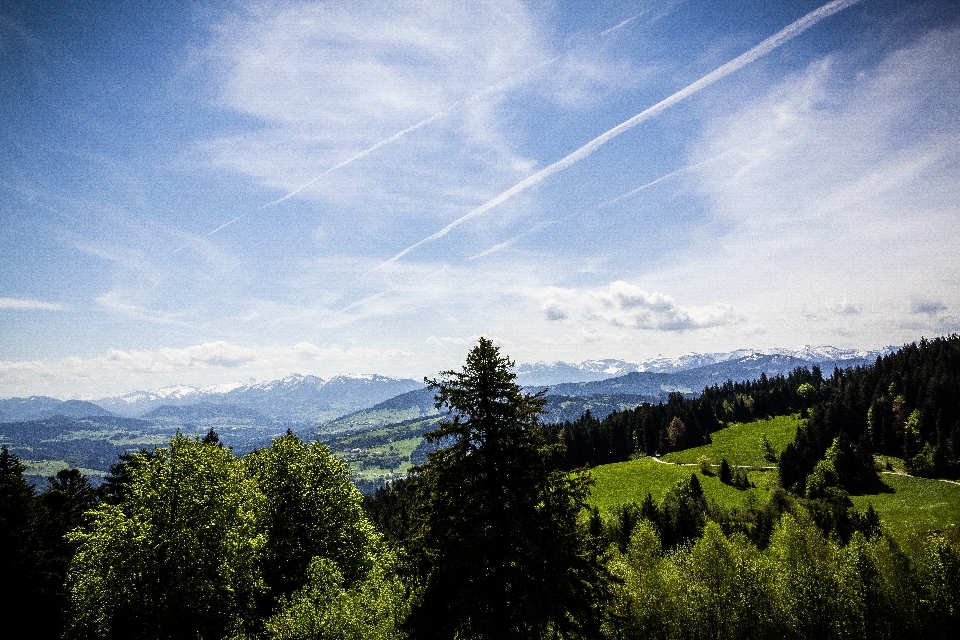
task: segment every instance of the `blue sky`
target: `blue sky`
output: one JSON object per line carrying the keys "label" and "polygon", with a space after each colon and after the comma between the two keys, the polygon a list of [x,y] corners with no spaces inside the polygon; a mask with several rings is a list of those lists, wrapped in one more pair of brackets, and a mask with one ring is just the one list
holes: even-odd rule
{"label": "blue sky", "polygon": [[[814,344],[874,348],[960,330],[960,10],[956,2],[853,1],[824,6],[823,2],[680,1],[644,2],[314,2],[177,3],[0,1],[0,396],[94,397],[171,384],[207,384],[305,374],[368,372],[417,377],[459,365],[478,335],[493,337],[518,362],[622,358]],[[616,136],[616,126],[657,107]]]}

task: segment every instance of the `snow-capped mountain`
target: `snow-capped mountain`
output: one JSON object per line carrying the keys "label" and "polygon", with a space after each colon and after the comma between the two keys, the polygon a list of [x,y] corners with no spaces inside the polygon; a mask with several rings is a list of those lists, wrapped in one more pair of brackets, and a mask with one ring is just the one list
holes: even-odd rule
{"label": "snow-capped mountain", "polygon": [[253,409],[277,421],[313,423],[331,419],[378,403],[405,392],[421,388],[423,384],[417,381],[370,374],[336,376],[328,380],[309,375],[293,374],[282,379],[262,382],[253,381],[232,383],[203,387],[173,386],[150,392],[142,391],[98,400],[97,404],[117,414],[129,417],[138,417],[162,407],[196,405],[203,404],[210,407],[226,405]]}
{"label": "snow-capped mountain", "polygon": [[[777,356],[795,359],[797,366],[818,364],[823,370],[832,371],[834,366],[845,367],[870,364],[878,357],[895,351],[898,347],[887,347],[877,350],[841,349],[830,346],[812,346],[806,345],[795,348],[781,348],[766,350],[741,349],[729,352],[700,354],[693,353],[672,357],[657,357],[639,361],[627,361],[614,359],[590,360],[577,364],[563,362],[524,364],[517,366],[518,382],[526,386],[540,386],[564,383],[594,382],[633,373],[678,373],[702,367],[737,361],[745,363],[751,359],[758,360],[768,356]],[[776,375],[768,371],[766,375]]]}

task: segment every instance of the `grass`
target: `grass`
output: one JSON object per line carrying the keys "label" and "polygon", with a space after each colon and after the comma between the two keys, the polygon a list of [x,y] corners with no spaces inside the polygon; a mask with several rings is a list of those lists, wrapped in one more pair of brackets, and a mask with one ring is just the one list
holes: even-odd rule
{"label": "grass", "polygon": [[794,438],[800,422],[799,415],[781,416],[765,420],[758,420],[748,423],[738,423],[711,434],[712,444],[670,453],[663,456],[663,460],[670,462],[697,463],[700,456],[706,456],[714,465],[718,465],[721,459],[725,457],[730,464],[739,466],[768,467],[776,464],[764,458],[765,451],[761,443],[761,434],[765,434],[775,454],[779,455]]}
{"label": "grass", "polygon": [[[25,467],[24,475],[37,478],[43,478],[56,475],[60,471],[71,467],[65,460],[21,460]],[[95,476],[102,477],[106,475],[105,471],[80,467],[78,469],[84,476]]]}
{"label": "grass", "polygon": [[776,480],[776,473],[756,471],[747,474],[757,488],[742,490],[723,484],[715,476],[704,476],[698,472],[697,467],[658,463],[651,458],[640,458],[632,461],[598,466],[590,471],[594,481],[589,502],[602,511],[607,511],[615,506],[631,502],[641,503],[649,492],[658,503],[668,490],[681,480],[687,481],[695,472],[707,497],[727,507],[747,507],[752,499],[757,505],[765,503]]}
{"label": "grass", "polygon": [[[874,459],[879,464],[878,468],[882,470],[892,470],[902,473],[906,473],[906,470],[904,462],[901,458],[891,456],[879,455],[874,455]],[[889,469],[887,466],[889,463]]]}
{"label": "grass", "polygon": [[855,496],[850,497],[857,508],[864,511],[870,503],[878,513],[884,526],[895,534],[909,534],[944,529],[951,525],[960,526],[960,485],[933,479],[920,478],[890,473],[882,473],[881,480],[891,491]]}

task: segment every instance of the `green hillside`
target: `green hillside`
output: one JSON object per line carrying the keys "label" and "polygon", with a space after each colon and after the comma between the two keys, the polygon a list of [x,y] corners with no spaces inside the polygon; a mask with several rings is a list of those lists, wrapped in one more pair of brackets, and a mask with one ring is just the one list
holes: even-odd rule
{"label": "green hillside", "polygon": [[730,464],[741,466],[770,466],[776,464],[765,458],[766,451],[762,444],[762,434],[765,434],[775,454],[779,455],[794,438],[801,420],[797,414],[788,416],[779,416],[771,419],[759,420],[743,424],[738,423],[711,434],[711,444],[666,454],[662,459],[669,462],[697,463],[701,456],[705,456],[717,465],[724,456]]}
{"label": "green hillside", "polygon": [[[590,471],[595,482],[589,502],[605,512],[618,505],[642,501],[649,491],[658,502],[678,480],[686,480],[695,472],[707,497],[727,507],[748,507],[750,503],[763,504],[778,481],[776,469],[750,471],[747,475],[756,488],[741,490],[722,484],[716,477],[700,475],[696,462],[702,456],[707,456],[715,463],[725,456],[734,465],[767,466],[772,464],[763,459],[763,449],[760,444],[760,434],[764,432],[777,454],[791,440],[800,421],[796,415],[735,425],[713,434],[713,444],[675,452],[664,456],[662,463],[647,457],[630,461],[598,466]],[[940,480],[914,477],[896,473],[883,473],[881,487],[874,493],[851,496],[854,505],[863,511],[871,503],[887,529],[897,534],[922,533],[960,525],[960,484]]]}
{"label": "green hillside", "polygon": [[895,533],[917,533],[935,530],[943,530],[950,526],[960,526],[960,485],[941,480],[914,477],[892,473],[884,473],[880,477],[889,490],[871,494],[852,496],[851,498],[857,508],[866,509],[868,504],[872,504],[887,528]]}
{"label": "green hillside", "polygon": [[656,501],[662,500],[664,494],[680,480],[688,480],[691,474],[696,473],[706,495],[727,507],[747,507],[752,499],[757,505],[765,502],[776,479],[776,473],[756,471],[748,474],[756,488],[741,490],[722,484],[715,476],[702,476],[695,465],[666,464],[647,457],[630,461],[598,466],[590,471],[595,483],[591,492],[590,503],[604,512],[617,505],[632,502],[641,503],[648,491]]}

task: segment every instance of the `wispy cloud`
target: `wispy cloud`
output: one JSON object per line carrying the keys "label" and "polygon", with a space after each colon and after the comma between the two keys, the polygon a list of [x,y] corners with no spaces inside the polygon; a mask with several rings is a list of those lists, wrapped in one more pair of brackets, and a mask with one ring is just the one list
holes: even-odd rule
{"label": "wispy cloud", "polygon": [[641,123],[658,115],[670,107],[774,50],[831,15],[857,3],[861,0],[835,0],[801,18],[749,50],[684,88],[592,140],[568,155],[528,177],[509,189],[447,225],[439,231],[408,247],[386,261],[384,265],[395,262],[416,248],[443,237],[464,223],[483,214],[522,192],[587,157],[611,140]]}
{"label": "wispy cloud", "polygon": [[51,310],[55,311],[66,310],[66,306],[60,304],[26,299],[12,298],[4,297],[0,299],[0,309],[25,310]]}
{"label": "wispy cloud", "polygon": [[[463,187],[449,177],[424,170],[440,159],[509,174],[519,160],[504,141],[488,101],[555,57],[537,32],[534,18],[521,2],[472,2],[467,19],[463,5],[394,0],[374,6],[364,2],[323,3],[315,2],[259,8],[224,22],[210,50],[225,107],[257,118],[265,125],[242,136],[224,137],[204,143],[200,151],[208,164],[232,169],[282,191],[283,196],[267,204],[274,205],[296,195],[352,205],[373,200],[396,205],[398,184],[408,186],[402,194],[423,200],[428,192],[452,193]],[[378,150],[377,173],[351,172],[346,168]],[[446,122],[428,137],[419,136],[399,153],[394,143],[442,120]],[[335,187],[320,179],[336,170],[339,174]],[[462,115],[454,121],[444,117],[456,111]]]}

